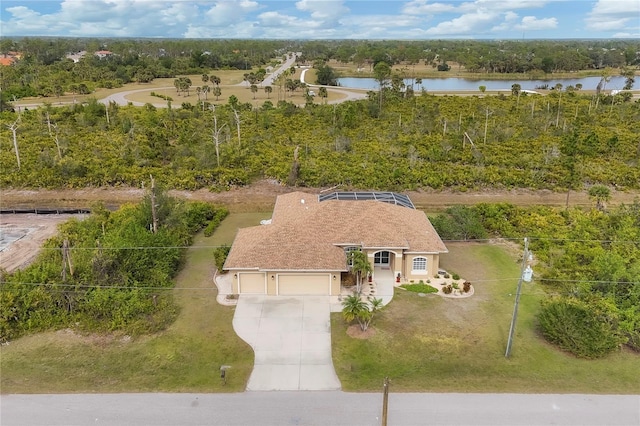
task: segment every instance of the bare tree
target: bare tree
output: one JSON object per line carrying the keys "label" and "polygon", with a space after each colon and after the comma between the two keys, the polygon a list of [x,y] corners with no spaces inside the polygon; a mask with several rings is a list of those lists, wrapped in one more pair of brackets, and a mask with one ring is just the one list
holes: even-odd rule
{"label": "bare tree", "polygon": [[[55,142],[58,154],[58,159],[62,159],[61,149],[59,141],[58,134],[59,130],[57,124],[53,123],[51,123],[49,111],[48,112],[47,110],[46,115],[48,130],[49,134]],[[52,130],[53,129],[55,129],[55,135]]]}
{"label": "bare tree", "polygon": [[217,116],[215,112],[215,108],[213,108],[213,113],[214,127],[212,131],[212,135],[214,143],[216,155],[217,165],[219,168],[220,164],[220,152],[219,148],[220,144],[220,136],[223,130],[227,126],[225,124],[219,128],[217,121]]}
{"label": "bare tree", "polygon": [[242,146],[241,145],[241,134],[240,125],[241,123],[239,114],[237,110],[235,109],[233,109],[234,116],[237,130],[238,147]]}
{"label": "bare tree", "polygon": [[10,125],[6,125],[11,130],[13,139],[13,143],[17,162],[18,169],[20,170],[21,166],[19,151],[18,145],[17,142],[17,128],[19,127],[20,117]]}

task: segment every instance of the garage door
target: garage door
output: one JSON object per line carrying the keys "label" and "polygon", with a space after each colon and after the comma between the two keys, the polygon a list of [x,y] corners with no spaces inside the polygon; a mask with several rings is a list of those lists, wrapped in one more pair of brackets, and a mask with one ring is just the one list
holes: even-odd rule
{"label": "garage door", "polygon": [[293,274],[291,275],[278,275],[278,295],[329,295],[330,291],[330,274]]}
{"label": "garage door", "polygon": [[238,273],[239,293],[244,294],[266,294],[266,277],[265,273]]}

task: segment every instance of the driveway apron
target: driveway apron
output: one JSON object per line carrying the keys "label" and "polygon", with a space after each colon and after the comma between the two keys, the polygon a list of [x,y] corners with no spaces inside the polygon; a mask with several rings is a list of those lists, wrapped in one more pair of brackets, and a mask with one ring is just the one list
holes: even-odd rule
{"label": "driveway apron", "polygon": [[330,298],[326,296],[284,296],[240,295],[233,320],[233,326],[237,334],[244,340],[251,345],[255,353],[255,364],[247,386],[247,390],[254,391],[285,390],[336,390],[341,388],[332,363],[330,324]]}

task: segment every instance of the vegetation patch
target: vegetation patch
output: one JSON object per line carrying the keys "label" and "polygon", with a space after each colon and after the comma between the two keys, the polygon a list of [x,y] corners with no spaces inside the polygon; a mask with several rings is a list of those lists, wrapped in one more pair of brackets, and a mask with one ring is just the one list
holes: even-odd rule
{"label": "vegetation patch", "polygon": [[[234,309],[216,302],[217,290],[213,284],[212,245],[230,243],[238,226],[252,225],[260,215],[239,214],[230,216],[209,239],[198,233],[186,254],[183,268],[175,278],[175,288],[165,290],[173,296],[178,314],[176,320],[164,331],[147,336],[130,337],[122,332],[108,333],[85,333],[67,329],[33,334],[20,338],[0,347],[1,386],[4,393],[133,392],[239,392],[244,390],[253,366],[253,350],[235,334],[232,325]],[[220,378],[221,365],[231,365],[226,375],[226,385]]]}
{"label": "vegetation patch", "polygon": [[489,235],[515,239],[521,243],[523,236],[528,236],[535,261],[536,282],[555,297],[542,303],[539,318],[539,326],[543,336],[553,343],[577,356],[589,358],[601,357],[617,351],[621,344],[640,352],[640,223],[640,201],[607,209],[606,202],[609,195],[607,188],[595,187],[589,193],[593,200],[592,209],[564,209],[539,206],[519,207],[509,204],[479,204],[472,207],[455,207],[436,217],[433,222],[444,238],[463,237],[467,239],[476,239],[483,235]]}
{"label": "vegetation patch", "polygon": [[412,292],[429,294],[430,293],[437,293],[438,289],[427,284],[421,284],[417,283],[419,284],[407,284],[401,285],[401,287],[407,290]]}
{"label": "vegetation patch", "polygon": [[218,215],[217,209],[211,204],[178,202],[157,190],[137,205],[126,205],[113,213],[100,206],[95,206],[91,215],[86,220],[72,220],[62,225],[57,236],[46,242],[41,254],[34,263],[25,269],[4,275],[0,295],[0,341],[12,340],[24,333],[69,327],[85,331],[121,332],[136,335],[162,330],[176,318],[177,310],[172,294],[168,291],[173,285],[173,279],[183,264],[186,247],[191,244],[193,234]]}

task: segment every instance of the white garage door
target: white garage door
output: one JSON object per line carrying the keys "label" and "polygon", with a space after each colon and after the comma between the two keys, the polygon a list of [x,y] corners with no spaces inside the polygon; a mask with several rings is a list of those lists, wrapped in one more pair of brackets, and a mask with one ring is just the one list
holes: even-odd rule
{"label": "white garage door", "polygon": [[239,289],[239,293],[244,294],[266,294],[266,277],[265,273],[239,273],[238,276]]}
{"label": "white garage door", "polygon": [[293,274],[289,275],[278,275],[278,295],[330,295],[330,290],[331,278],[330,274]]}

